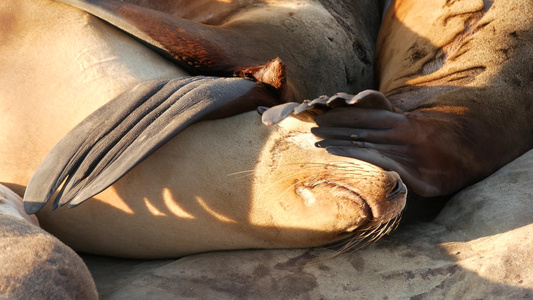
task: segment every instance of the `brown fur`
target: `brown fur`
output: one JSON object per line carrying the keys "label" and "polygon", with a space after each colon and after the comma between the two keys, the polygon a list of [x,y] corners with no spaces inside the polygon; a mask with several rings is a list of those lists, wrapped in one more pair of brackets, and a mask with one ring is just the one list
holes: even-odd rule
{"label": "brown fur", "polygon": [[[340,109],[335,113],[317,118],[318,125],[352,127],[358,132],[355,146],[345,147],[339,151],[328,149],[333,153],[360,158],[389,169],[396,170],[411,189],[425,197],[451,194],[488,176],[499,168],[533,147],[533,117],[531,105],[533,97],[533,68],[531,64],[533,57],[533,4],[530,0],[462,1],[443,1],[398,0],[392,3],[384,18],[377,44],[376,61],[381,90],[396,108],[398,113],[368,112],[355,108]],[[321,134],[325,138],[337,138],[330,134]]]}
{"label": "brown fur", "polygon": [[[380,34],[378,58],[378,68],[381,80],[380,90],[389,96],[393,104],[415,120],[428,120],[424,130],[428,136],[433,129],[440,137],[433,146],[440,150],[427,151],[434,161],[432,169],[447,169],[447,174],[439,180],[444,181],[437,194],[447,194],[478,181],[533,147],[533,115],[530,110],[533,99],[533,69],[530,63],[533,59],[533,2],[527,0],[495,1],[490,8],[482,0],[453,2],[441,8],[442,14],[435,19],[428,17],[421,19],[416,17],[432,10],[424,1],[395,1],[396,17],[389,14]],[[392,28],[404,28],[405,33],[395,32],[387,39],[387,32]],[[401,38],[402,43],[396,43],[394,37]],[[433,5],[439,5],[445,1],[436,1]]]}

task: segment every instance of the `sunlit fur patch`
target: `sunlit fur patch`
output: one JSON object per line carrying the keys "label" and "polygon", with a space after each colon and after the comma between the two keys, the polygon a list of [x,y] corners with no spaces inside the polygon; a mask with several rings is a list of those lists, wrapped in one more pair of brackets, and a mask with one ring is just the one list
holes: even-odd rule
{"label": "sunlit fur patch", "polygon": [[316,148],[315,143],[321,140],[311,133],[297,133],[295,134],[287,135],[286,140],[295,144],[298,146],[303,149],[312,149]]}
{"label": "sunlit fur patch", "polygon": [[[355,220],[351,230],[347,225],[345,233],[350,235],[350,241],[346,242],[347,250],[366,240],[370,243],[393,230],[397,225],[401,211],[397,211],[383,198],[383,205],[392,208],[390,212],[384,214],[383,210],[378,209],[375,204],[371,206],[368,197],[386,197],[385,182],[381,182],[382,175],[375,177],[377,172],[374,166],[369,166],[365,163],[355,163],[343,161],[332,161],[325,163],[299,163],[276,166],[276,171],[283,175],[279,177],[269,185],[269,190],[276,190],[278,185],[285,185],[277,196],[280,202],[292,192],[302,198],[304,204],[311,206],[325,199],[324,195],[336,202],[349,201],[357,203],[361,211],[361,220]],[[384,194],[380,196],[364,187],[358,185],[357,177],[362,178],[366,185],[371,185],[378,190],[382,190]]]}

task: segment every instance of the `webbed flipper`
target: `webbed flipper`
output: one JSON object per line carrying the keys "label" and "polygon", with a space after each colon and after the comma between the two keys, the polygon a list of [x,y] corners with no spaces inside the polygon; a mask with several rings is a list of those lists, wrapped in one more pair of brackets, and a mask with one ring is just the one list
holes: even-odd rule
{"label": "webbed flipper", "polygon": [[165,80],[157,80],[145,82],[121,94],[93,113],[68,133],[50,152],[35,172],[27,187],[24,198],[24,208],[29,213],[35,213],[40,210],[64,182],[62,189],[55,199],[53,207],[61,206],[70,201],[70,207],[75,206],[100,192],[115,182],[141,161],[182,130],[194,123],[204,119],[231,116],[254,108],[258,105],[272,105],[277,100],[271,94],[271,87],[242,78],[223,78],[199,76]]}

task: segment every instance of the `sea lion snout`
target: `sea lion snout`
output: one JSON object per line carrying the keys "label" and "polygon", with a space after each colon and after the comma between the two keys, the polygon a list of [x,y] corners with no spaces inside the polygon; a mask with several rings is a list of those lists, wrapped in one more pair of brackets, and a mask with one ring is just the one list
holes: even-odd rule
{"label": "sea lion snout", "polygon": [[387,200],[390,201],[394,201],[398,200],[398,198],[404,197],[407,193],[407,189],[405,185],[401,180],[397,180],[395,185],[388,195],[387,196]]}
{"label": "sea lion snout", "polygon": [[407,193],[407,188],[396,172],[387,172],[387,178],[383,187],[384,193],[382,197],[378,197],[377,200],[370,198],[368,206],[372,208],[372,220],[368,223],[372,226],[383,224],[400,217],[406,205]]}

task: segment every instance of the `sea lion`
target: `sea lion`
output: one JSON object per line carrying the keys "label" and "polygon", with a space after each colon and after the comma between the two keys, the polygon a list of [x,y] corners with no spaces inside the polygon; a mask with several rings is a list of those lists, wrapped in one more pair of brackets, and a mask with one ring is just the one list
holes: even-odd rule
{"label": "sea lion", "polygon": [[[154,117],[161,114],[159,105],[145,107],[133,102],[124,108],[117,106],[113,110],[123,110],[113,125],[106,127],[90,125],[111,120],[108,115],[95,115],[86,128],[81,128],[66,138],[66,142],[51,152],[33,178],[25,195],[26,212],[36,213],[65,179],[69,179],[56,201],[58,206],[68,202],[77,194],[74,205],[101,191],[119,178],[158,147],[189,124],[207,118],[230,116],[264,105],[268,106],[340,88],[352,90],[371,85],[373,80],[371,55],[375,30],[380,22],[375,18],[369,18],[369,13],[378,16],[378,3],[374,1],[351,2],[279,1],[254,2],[250,1],[228,4],[227,9],[216,10],[213,17],[210,7],[220,5],[213,1],[204,1],[202,15],[207,15],[206,25],[177,17],[190,14],[191,8],[197,4],[181,4],[164,8],[170,14],[125,2],[112,0],[94,1],[73,0],[63,2],[76,6],[113,24],[151,46],[194,74],[252,77],[258,83],[254,85],[241,80],[236,84],[224,82],[206,90],[214,90],[212,100],[203,106],[199,114],[176,121],[172,112],[163,115],[155,121],[145,124],[152,129],[137,139],[140,128],[132,128],[137,120],[122,122],[137,107],[144,111],[135,115],[141,119],[151,110]],[[179,85],[174,93],[166,92],[179,100],[177,111],[186,110],[193,112],[190,106],[195,105],[194,101],[175,96],[196,85]],[[100,131],[92,135],[100,145],[92,146],[93,141],[79,132]],[[99,139],[120,123],[121,127],[105,140]],[[117,142],[131,128],[127,143]],[[216,95],[222,89],[234,91],[232,95]],[[159,8],[165,1],[150,4]],[[149,143],[143,142],[146,136],[150,136]],[[156,92],[156,88],[148,91],[150,95]],[[320,28],[321,35],[317,35],[316,28]],[[291,40],[291,48],[284,44]],[[326,83],[318,78],[329,78]],[[230,86],[221,88],[226,83]]]}
{"label": "sea lion", "polygon": [[[92,199],[72,209],[61,208],[53,211],[46,207],[37,214],[43,226],[75,249],[84,252],[124,257],[147,258],[175,257],[194,253],[225,249],[309,247],[330,243],[343,238],[362,235],[361,230],[394,220],[405,204],[405,187],[395,172],[385,172],[371,165],[335,157],[313,147],[315,140],[308,130],[315,123],[307,123],[291,118],[279,126],[265,127],[255,111],[228,118],[198,123],[185,130],[144,160],[116,183]],[[214,155],[205,157],[198,154],[208,147]]]}
{"label": "sea lion", "polygon": [[373,107],[359,108],[355,105],[333,109],[315,118],[319,127],[311,130],[324,140],[317,144],[333,154],[361,159],[390,170],[396,170],[412,191],[424,196],[449,195],[488,176],[499,168],[533,147],[533,116],[531,109],[533,94],[533,69],[530,62],[533,58],[533,2],[529,0],[461,1],[436,1],[398,0],[393,2],[384,17],[376,48],[376,65],[380,90],[394,107],[393,111]]}
{"label": "sea lion", "polygon": [[[405,204],[405,187],[395,172],[384,171],[369,164],[332,156],[312,146],[316,140],[309,132],[310,123],[292,120],[277,127],[264,127],[255,111],[228,118],[202,122],[188,127],[187,118],[178,121],[180,134],[154,152],[110,187],[74,209],[41,210],[38,215],[42,226],[78,251],[126,257],[149,258],[173,257],[205,251],[227,249],[318,246],[354,236],[358,237],[377,227],[383,233],[390,229]],[[77,148],[78,142],[86,140],[93,145],[102,145],[91,139],[101,134],[110,123],[118,122],[119,134],[133,132],[119,129],[124,125],[106,113],[118,114],[148,123],[175,119],[153,117],[136,110],[131,116],[125,106],[161,100],[164,105],[191,103],[202,105],[206,100],[210,109],[218,101],[239,97],[256,88],[277,102],[280,95],[256,79],[191,76],[122,32],[80,10],[58,3],[42,0],[33,0],[22,3],[9,1],[2,13],[17,21],[2,31],[8,42],[0,46],[3,70],[17,69],[18,73],[2,71],[0,84],[3,91],[0,101],[8,113],[0,122],[3,130],[0,140],[6,141],[16,135],[21,137],[0,150],[1,182],[5,182],[22,192],[30,177],[50,149],[77,124],[88,130],[86,134],[65,141],[69,151]],[[320,65],[305,65],[308,56],[300,54],[287,59],[280,54],[293,52],[285,49],[283,53],[272,53],[271,58],[281,57],[287,66],[287,75],[327,69],[339,62],[337,56],[323,57]],[[301,6],[291,17],[304,15],[307,9],[321,14],[312,14],[317,28],[289,27],[315,33],[324,20],[333,21],[331,14],[313,1]],[[219,117],[239,110],[231,107],[224,111],[213,110],[196,119]],[[272,12],[292,6],[286,2],[279,6],[261,6]],[[325,91],[336,89],[339,83],[325,84],[317,77]],[[40,198],[51,190],[32,185]],[[40,178],[60,178],[62,174],[42,172]],[[195,113],[194,107],[175,115],[179,118]],[[88,155],[110,153],[94,146]],[[342,70],[357,70],[357,63],[347,66],[342,63]],[[122,139],[114,137],[117,131],[110,131],[109,138],[120,143]],[[332,41],[341,48],[346,46],[336,36]],[[93,111],[98,122],[90,126]],[[317,39],[330,43],[326,35]],[[29,49],[24,56],[14,55]],[[298,37],[303,33],[297,30],[293,36]],[[341,84],[346,86],[350,83],[344,79]],[[293,66],[301,62],[302,69]],[[236,91],[241,94],[226,97]]]}
{"label": "sea lion", "polygon": [[25,213],[22,204],[22,199],[6,187],[0,184],[0,249],[0,262],[2,269],[0,276],[0,298],[7,299],[98,299],[95,284],[87,267],[82,260],[74,251],[54,237],[40,228],[36,217]]}

